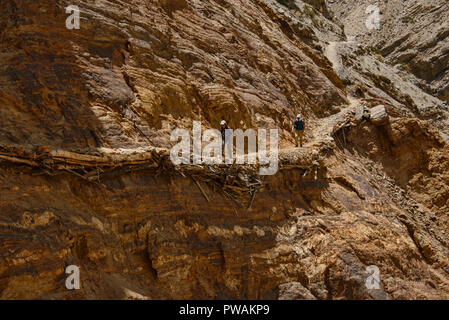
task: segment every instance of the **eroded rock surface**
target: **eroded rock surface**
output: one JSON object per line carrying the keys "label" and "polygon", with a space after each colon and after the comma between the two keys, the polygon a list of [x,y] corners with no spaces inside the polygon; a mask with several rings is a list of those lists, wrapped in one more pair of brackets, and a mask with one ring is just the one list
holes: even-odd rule
{"label": "eroded rock surface", "polygon": [[[445,88],[437,92],[422,87],[416,77],[447,86],[444,67],[438,71],[443,76],[429,80],[415,68],[410,72],[391,65],[400,55],[401,45],[382,50],[387,59],[383,60],[363,41],[348,38],[348,28],[341,29],[339,18],[346,23],[343,1],[303,1],[245,0],[59,1],[52,3],[6,0],[0,13],[0,182],[0,298],[93,299],[449,299],[449,157],[447,113],[442,102]],[[191,128],[193,120],[201,120],[204,128],[215,127],[223,117],[235,128],[280,128],[280,168],[276,175],[260,178],[252,166],[172,166],[169,161],[170,133],[176,127]],[[433,66],[446,64],[443,37],[428,48],[419,36],[411,36],[422,49],[409,56],[410,67],[428,58]],[[306,147],[294,149],[291,120],[300,112],[307,118]],[[81,269],[81,290],[70,291],[65,288],[65,267],[76,264]],[[67,5],[78,5],[82,13],[80,30],[65,29]],[[431,14],[444,17],[446,4],[434,0],[433,9],[422,5],[416,20]],[[379,269],[380,286],[374,289],[367,285],[372,266]],[[389,117],[373,126],[367,111],[379,105],[385,106],[373,119]],[[431,24],[426,32],[441,32]]]}
{"label": "eroded rock surface", "polygon": [[[430,92],[449,103],[449,71],[447,67],[449,62],[449,3],[444,0],[417,1],[411,0],[387,0],[374,2],[366,0],[336,0],[329,2],[330,8],[344,24],[346,34],[365,44],[372,46],[393,64],[399,64],[414,74],[420,81],[421,86]],[[375,5],[379,8],[380,18],[380,29],[367,30],[366,21],[373,11],[366,11],[370,5]]]}

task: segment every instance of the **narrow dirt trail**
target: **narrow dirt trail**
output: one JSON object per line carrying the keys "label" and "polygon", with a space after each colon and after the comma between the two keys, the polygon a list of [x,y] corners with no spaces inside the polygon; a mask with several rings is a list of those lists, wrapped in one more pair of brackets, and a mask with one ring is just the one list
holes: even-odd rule
{"label": "narrow dirt trail", "polygon": [[359,44],[352,38],[350,38],[346,41],[333,41],[329,42],[328,46],[325,48],[324,55],[332,62],[334,71],[339,75],[344,71],[344,67],[340,52],[341,51],[340,47],[345,46],[353,46]]}
{"label": "narrow dirt trail", "polygon": [[341,42],[332,41],[329,44],[326,48],[324,53],[327,58],[331,61],[333,65],[334,70],[338,75],[343,69],[343,65],[342,60],[339,54],[338,53],[338,46]]}
{"label": "narrow dirt trail", "polygon": [[[356,108],[359,102],[355,97],[347,96],[349,103],[346,107],[342,108],[339,112],[326,118],[320,119],[316,122],[320,125],[313,127],[308,126],[307,130],[312,134],[312,138],[308,140],[302,148],[283,149],[283,151],[290,150],[304,149],[308,150],[313,149],[321,142],[328,137],[330,137],[333,129],[338,123],[347,118],[348,114]],[[358,44],[354,39],[351,38],[347,41],[331,41],[325,50],[325,56],[332,62],[334,71],[339,75],[344,71],[344,67],[340,53],[340,46],[344,46]]]}
{"label": "narrow dirt trail", "polygon": [[[303,147],[299,147],[285,148],[279,150],[279,155],[292,155],[299,152],[304,152],[308,153],[318,149],[319,147],[324,141],[332,136],[332,133],[335,126],[348,118],[350,113],[355,110],[358,105],[359,105],[359,101],[354,97],[348,96],[349,104],[345,107],[344,107],[337,113],[326,118],[320,119],[312,125],[306,125],[306,141]],[[316,124],[320,124],[317,127]]]}

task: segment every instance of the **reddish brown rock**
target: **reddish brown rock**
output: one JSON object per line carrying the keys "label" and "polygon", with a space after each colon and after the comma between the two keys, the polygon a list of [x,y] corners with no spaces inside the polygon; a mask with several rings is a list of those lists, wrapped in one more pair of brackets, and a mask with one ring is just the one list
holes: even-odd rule
{"label": "reddish brown rock", "polygon": [[[322,47],[327,41],[343,40],[336,24],[326,18],[328,11],[324,1],[306,1],[316,6],[313,11],[300,0],[290,10],[276,1],[180,1],[61,1],[55,4],[15,0],[7,0],[0,14],[0,160],[0,299],[445,299],[449,297],[448,189],[449,145],[427,120],[417,120],[416,98],[401,94],[387,76],[348,72],[366,65],[367,59],[349,58],[339,61],[339,47],[330,45],[328,61]],[[215,127],[223,117],[235,128],[280,128],[280,172],[262,179],[251,166],[174,166],[167,158],[171,129],[191,126],[192,120],[201,120],[204,127]],[[362,104],[370,107],[384,103],[391,118],[388,124],[377,127],[366,121],[353,121],[353,107]],[[300,112],[307,118],[306,147],[292,150],[292,119]],[[81,267],[81,290],[70,291],[65,288],[65,269],[69,264]],[[81,29],[65,29],[65,7],[72,3],[81,7]],[[379,289],[367,287],[370,265],[379,269]],[[361,87],[358,99],[345,95],[354,89],[352,81]],[[340,70],[343,82],[332,68]]]}

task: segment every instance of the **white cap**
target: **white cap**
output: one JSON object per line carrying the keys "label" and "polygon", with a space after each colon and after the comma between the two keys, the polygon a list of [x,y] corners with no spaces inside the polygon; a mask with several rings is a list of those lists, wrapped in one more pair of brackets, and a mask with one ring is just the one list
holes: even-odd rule
{"label": "white cap", "polygon": [[222,120],[221,123],[221,125],[226,125],[226,121],[224,120]]}
{"label": "white cap", "polygon": [[297,118],[301,118],[301,114],[299,114],[298,113]]}

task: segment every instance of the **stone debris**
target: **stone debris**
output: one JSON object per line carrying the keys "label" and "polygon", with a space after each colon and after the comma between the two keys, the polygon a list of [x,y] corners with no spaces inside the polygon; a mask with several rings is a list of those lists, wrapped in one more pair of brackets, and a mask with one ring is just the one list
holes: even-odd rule
{"label": "stone debris", "polygon": [[370,115],[370,119],[371,123],[377,126],[381,126],[387,124],[389,120],[389,117],[386,109],[384,105],[380,105],[371,109]]}

